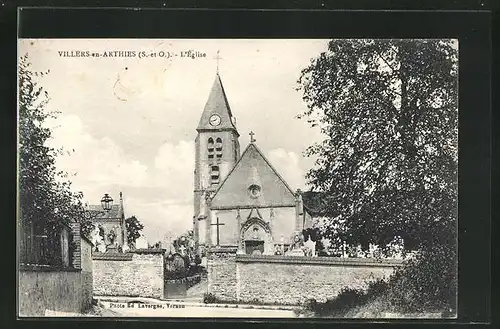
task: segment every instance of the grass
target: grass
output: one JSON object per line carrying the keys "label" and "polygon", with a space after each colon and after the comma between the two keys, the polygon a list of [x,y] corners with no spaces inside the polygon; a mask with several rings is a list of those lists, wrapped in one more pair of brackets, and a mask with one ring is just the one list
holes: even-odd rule
{"label": "grass", "polygon": [[[205,293],[203,297],[203,302],[206,304],[233,304],[246,305],[269,306],[298,306],[295,304],[290,304],[274,302],[264,302],[258,299],[248,300],[242,300],[228,299],[220,298],[215,295],[211,293]],[[253,308],[252,306],[247,308]]]}

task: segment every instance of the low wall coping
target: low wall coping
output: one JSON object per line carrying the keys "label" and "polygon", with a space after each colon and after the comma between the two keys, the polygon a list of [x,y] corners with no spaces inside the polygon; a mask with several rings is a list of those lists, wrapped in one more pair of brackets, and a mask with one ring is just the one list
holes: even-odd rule
{"label": "low wall coping", "polygon": [[212,247],[207,250],[208,253],[236,253],[238,249],[237,247],[223,247],[217,246],[219,247]]}
{"label": "low wall coping", "polygon": [[105,260],[126,261],[131,261],[133,257],[133,254],[128,253],[124,253],[104,252],[105,253],[99,252],[94,252],[92,255],[92,259],[95,260]]}
{"label": "low wall coping", "polygon": [[323,257],[286,256],[274,255],[256,255],[236,254],[236,262],[249,263],[271,263],[294,264],[326,265],[351,266],[387,267],[403,266],[403,260],[389,259],[358,258]]}
{"label": "low wall coping", "polygon": [[127,253],[146,254],[164,254],[166,250],[167,249],[157,249],[159,248],[151,249],[145,248],[142,248],[138,249],[128,250]]}
{"label": "low wall coping", "polygon": [[19,266],[19,270],[21,271],[44,272],[81,272],[81,269],[70,267],[48,266],[44,265],[30,264],[20,264]]}

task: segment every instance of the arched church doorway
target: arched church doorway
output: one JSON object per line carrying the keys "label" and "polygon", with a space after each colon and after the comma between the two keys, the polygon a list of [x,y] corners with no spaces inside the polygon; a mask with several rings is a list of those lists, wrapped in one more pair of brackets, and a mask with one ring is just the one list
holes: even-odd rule
{"label": "arched church doorway", "polygon": [[271,231],[269,225],[261,219],[257,218],[251,218],[243,224],[240,232],[241,236],[240,238],[241,244],[240,248],[242,252],[249,255],[272,254],[273,251],[272,236]]}

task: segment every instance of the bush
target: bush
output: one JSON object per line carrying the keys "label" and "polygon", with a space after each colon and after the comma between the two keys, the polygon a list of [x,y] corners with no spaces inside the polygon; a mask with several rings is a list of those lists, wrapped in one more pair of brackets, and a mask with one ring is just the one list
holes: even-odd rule
{"label": "bush", "polygon": [[407,261],[404,266],[396,270],[387,281],[380,279],[369,283],[367,291],[345,288],[335,298],[319,304],[315,299],[308,300],[303,304],[305,310],[311,311],[317,316],[343,316],[351,309],[362,306],[381,297],[388,311],[404,313],[445,312],[452,315],[456,313],[457,272],[456,263],[456,251],[451,244],[446,246],[437,245],[430,249],[422,250],[413,258]]}
{"label": "bush", "polygon": [[196,275],[192,276],[186,277],[187,287],[188,289],[201,282],[201,275]]}
{"label": "bush", "polygon": [[217,302],[217,299],[215,295],[211,293],[204,293],[203,302],[206,304],[212,304]]}
{"label": "bush", "polygon": [[304,307],[306,310],[314,312],[318,316],[341,316],[355,306],[359,306],[367,302],[369,297],[363,290],[347,288],[343,288],[339,294],[334,298],[330,299],[323,303],[319,303],[314,299],[309,299],[304,303]]}
{"label": "bush", "polygon": [[389,284],[388,296],[391,303],[397,309],[403,312],[416,312],[444,310],[456,312],[457,275],[456,260],[456,251],[450,246],[435,246],[433,249],[421,252],[413,259],[408,262],[405,267],[398,270],[390,277]]}
{"label": "bush", "polygon": [[206,268],[200,265],[190,265],[187,270],[187,276],[193,276],[198,274],[202,274],[207,272]]}
{"label": "bush", "polygon": [[366,292],[367,298],[370,300],[383,295],[387,293],[389,286],[388,282],[382,279],[377,279],[379,280],[372,281],[369,283],[368,288]]}

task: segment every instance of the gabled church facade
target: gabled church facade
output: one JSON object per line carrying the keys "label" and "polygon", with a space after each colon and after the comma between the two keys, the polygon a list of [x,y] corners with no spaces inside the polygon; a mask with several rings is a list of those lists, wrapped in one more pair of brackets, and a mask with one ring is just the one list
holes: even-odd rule
{"label": "gabled church facade", "polygon": [[218,72],[197,128],[197,136],[195,142],[194,205],[193,229],[197,246],[202,249],[218,246],[236,248],[238,254],[261,254],[274,255],[278,250],[282,251],[302,240],[302,230],[311,227],[311,219],[304,207],[300,190],[294,192],[259,149],[251,133],[251,141],[240,156],[239,134]]}

